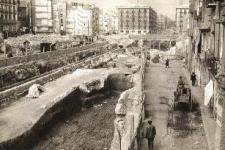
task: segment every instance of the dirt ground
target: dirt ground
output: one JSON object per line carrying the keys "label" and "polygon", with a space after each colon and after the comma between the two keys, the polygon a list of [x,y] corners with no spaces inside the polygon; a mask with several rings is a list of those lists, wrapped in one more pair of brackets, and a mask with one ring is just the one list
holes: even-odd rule
{"label": "dirt ground", "polygon": [[70,117],[59,123],[50,131],[46,135],[32,150],[109,150],[113,136],[114,130],[114,124],[115,114],[114,109],[120,95],[116,95],[116,96],[106,99],[100,104],[94,105],[94,107],[84,110],[78,114],[74,114]]}
{"label": "dirt ground", "polygon": [[[200,109],[197,103],[197,101],[193,110],[191,113],[188,109],[186,105],[178,106],[177,110],[173,114],[173,119],[169,119],[169,108],[168,104],[173,98],[173,92],[175,91],[178,79],[181,74],[184,78],[183,67],[183,61],[172,61],[170,68],[166,69],[164,64],[156,63],[151,62],[150,66],[147,69],[145,81],[146,95],[146,117],[151,117],[156,128],[157,132],[156,137],[154,143],[154,150],[207,150],[208,148],[205,135]],[[148,148],[146,139],[143,139],[142,144],[142,150],[147,150]],[[189,86],[188,84],[184,86]]]}

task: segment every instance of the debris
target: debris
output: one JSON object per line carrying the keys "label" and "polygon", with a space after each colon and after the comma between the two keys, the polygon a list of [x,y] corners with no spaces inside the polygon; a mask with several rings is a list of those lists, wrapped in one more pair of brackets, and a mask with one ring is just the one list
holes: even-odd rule
{"label": "debris", "polygon": [[125,58],[129,56],[122,54],[117,56],[119,58]]}
{"label": "debris", "polygon": [[117,115],[126,115],[126,110],[127,112],[126,107],[124,104],[119,103],[116,105],[115,112]]}
{"label": "debris", "polygon": [[199,145],[200,143],[201,142],[197,141],[193,144],[195,145]]}
{"label": "debris", "polygon": [[95,105],[92,107],[97,108],[104,106],[101,104],[97,104],[99,105]]}
{"label": "debris", "polygon": [[64,137],[53,137],[52,141],[55,145],[59,145],[63,143],[64,141]]}
{"label": "debris", "polygon": [[45,105],[41,105],[41,109],[44,109],[48,106]]}
{"label": "debris", "polygon": [[40,95],[40,93],[45,91],[45,90],[41,85],[37,84],[34,84],[29,88],[27,97],[30,98],[38,98]]}

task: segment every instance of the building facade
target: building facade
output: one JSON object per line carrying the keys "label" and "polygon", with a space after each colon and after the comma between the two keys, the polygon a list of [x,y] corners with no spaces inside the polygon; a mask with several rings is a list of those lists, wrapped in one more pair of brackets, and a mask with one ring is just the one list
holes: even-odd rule
{"label": "building facade", "polygon": [[8,34],[5,36],[10,36],[10,34],[17,32],[18,28],[18,8],[20,1],[18,0],[0,0],[0,32],[3,32]]}
{"label": "building facade", "polygon": [[116,13],[110,12],[104,12],[106,13],[102,13],[100,18],[99,20],[100,24],[99,26],[102,34],[109,34],[118,33],[118,15],[117,17]]}
{"label": "building facade", "polygon": [[94,6],[91,8],[92,15],[91,19],[91,23],[92,27],[91,26],[92,30],[92,35],[98,35],[100,31],[100,27],[99,23],[100,17],[100,9],[98,7]]}
{"label": "building facade", "polygon": [[67,16],[67,5],[64,1],[54,0],[53,3],[53,14],[52,12],[53,19],[52,17],[53,23],[53,29],[55,33],[59,33],[64,32],[65,34],[66,30]]}
{"label": "building facade", "polygon": [[157,27],[158,33],[159,33],[167,29],[172,29],[170,28],[175,27],[174,22],[175,21],[170,18],[164,15],[160,14],[158,14],[157,17]]}
{"label": "building facade", "polygon": [[32,0],[32,23],[33,31],[36,33],[52,33],[53,31],[53,5],[52,0]]}
{"label": "building facade", "polygon": [[184,4],[185,5],[182,5],[176,8],[176,23],[177,31],[180,33],[187,32],[187,31],[189,27],[189,6]]}
{"label": "building facade", "polygon": [[118,7],[117,10],[118,8],[119,26],[119,33],[132,34],[141,34],[152,33],[156,32],[157,26],[157,14],[151,7],[147,6],[143,6],[141,7],[137,6],[133,7]]}
{"label": "building facade", "polygon": [[196,72],[197,76],[198,85],[203,89],[204,93],[204,100],[205,108],[211,110],[213,118],[215,122],[215,126],[210,130],[214,130],[216,135],[213,149],[218,150],[225,150],[225,2],[222,0],[190,0],[190,4],[189,9],[190,11],[189,15],[190,23],[189,21],[190,29],[188,33],[190,42],[188,56],[188,67],[191,72]]}
{"label": "building facade", "polygon": [[53,3],[53,14],[52,12],[53,28],[54,32],[57,33],[63,32],[67,34],[82,35],[95,35],[99,33],[99,8],[93,5],[78,3],[74,1],[54,0]]}
{"label": "building facade", "polygon": [[31,27],[31,2],[29,1],[24,0],[20,0],[20,3],[18,9],[18,20],[19,24],[18,27],[21,28],[27,28],[27,29]]}

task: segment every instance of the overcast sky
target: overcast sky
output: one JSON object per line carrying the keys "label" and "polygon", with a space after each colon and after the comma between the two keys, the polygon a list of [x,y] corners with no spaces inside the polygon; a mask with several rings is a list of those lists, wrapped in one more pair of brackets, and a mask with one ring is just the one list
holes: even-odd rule
{"label": "overcast sky", "polygon": [[171,18],[174,19],[175,19],[175,10],[176,6],[183,3],[187,3],[189,1],[187,0],[75,0],[79,2],[90,3],[95,4],[101,8],[106,9],[111,9],[117,7],[115,6],[128,5],[137,4],[137,3],[141,5],[149,5],[158,12],[162,14],[166,15]]}

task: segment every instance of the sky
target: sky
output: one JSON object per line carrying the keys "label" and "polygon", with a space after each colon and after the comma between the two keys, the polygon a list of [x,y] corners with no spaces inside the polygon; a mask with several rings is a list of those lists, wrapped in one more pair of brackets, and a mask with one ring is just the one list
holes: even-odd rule
{"label": "sky", "polygon": [[84,3],[89,3],[94,4],[105,10],[112,9],[112,8],[116,8],[116,6],[120,6],[136,4],[143,5],[149,5],[155,10],[159,13],[167,16],[173,19],[175,19],[175,10],[178,5],[188,3],[188,0],[76,0],[76,1]]}

